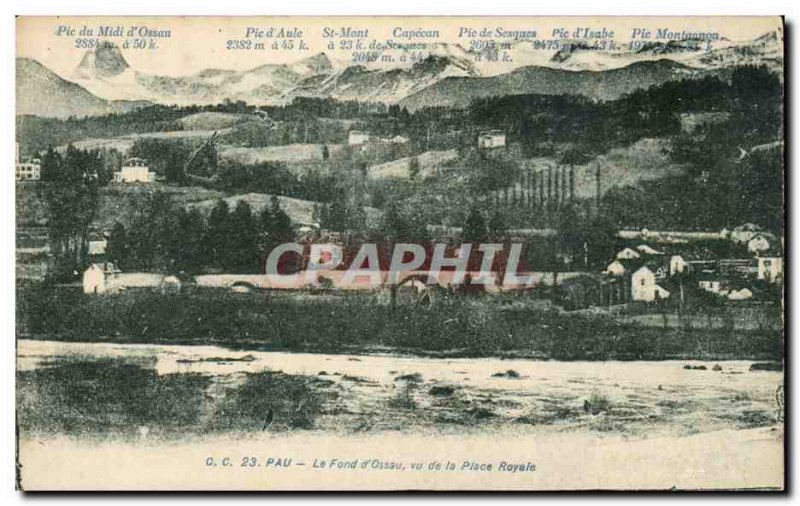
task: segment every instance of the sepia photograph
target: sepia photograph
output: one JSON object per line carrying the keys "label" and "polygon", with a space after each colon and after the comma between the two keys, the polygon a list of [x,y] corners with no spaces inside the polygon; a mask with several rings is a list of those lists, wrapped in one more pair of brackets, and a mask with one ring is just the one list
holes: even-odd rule
{"label": "sepia photograph", "polygon": [[784,491],[786,225],[785,221],[785,29],[783,17],[391,17],[17,16],[15,39],[15,303],[16,489],[23,491],[165,490],[335,491]]}

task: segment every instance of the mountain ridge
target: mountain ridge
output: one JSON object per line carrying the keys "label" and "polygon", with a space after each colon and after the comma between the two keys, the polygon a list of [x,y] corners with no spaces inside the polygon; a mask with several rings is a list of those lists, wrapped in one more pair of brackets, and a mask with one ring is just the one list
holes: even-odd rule
{"label": "mountain ridge", "polygon": [[613,100],[631,92],[670,80],[701,77],[708,72],[667,59],[637,62],[622,68],[607,70],[567,70],[536,66],[520,67],[506,74],[470,80],[448,78],[400,101],[398,104],[411,110],[434,105],[460,107],[467,107],[472,100],[501,95],[539,94],[546,95],[564,94],[569,95],[579,95],[596,100]]}
{"label": "mountain ridge", "polygon": [[[780,73],[783,69],[780,34],[769,32],[751,41],[742,42],[720,41],[720,47],[709,51],[700,50],[690,41],[668,41],[647,43],[637,49],[614,53],[599,51],[580,41],[568,41],[552,51],[532,51],[524,41],[514,41],[514,49],[522,58],[537,63],[490,66],[479,58],[485,51],[468,51],[458,44],[432,43],[431,54],[422,59],[411,58],[386,68],[376,62],[347,65],[322,52],[288,63],[267,63],[243,71],[215,68],[202,69],[185,76],[169,76],[140,72],[130,66],[118,46],[107,41],[86,52],[68,80],[57,75],[37,61],[38,68],[24,63],[17,79],[18,114],[40,114],[57,117],[104,114],[147,103],[171,105],[210,105],[229,100],[240,100],[257,105],[282,105],[298,97],[309,97],[380,102],[400,105],[413,109],[433,105],[464,107],[473,99],[508,94],[564,94],[581,95],[594,100],[611,100],[630,92],[671,80],[697,77],[740,64],[762,63]],[[36,98],[45,95],[53,97],[48,103],[38,103]]]}
{"label": "mountain ridge", "polygon": [[16,94],[16,115],[33,115],[47,117],[66,118],[72,116],[78,117],[100,115],[117,112],[123,112],[146,104],[139,101],[109,101],[96,96],[80,85],[62,78],[34,59],[21,57],[16,59],[16,78],[15,82]]}

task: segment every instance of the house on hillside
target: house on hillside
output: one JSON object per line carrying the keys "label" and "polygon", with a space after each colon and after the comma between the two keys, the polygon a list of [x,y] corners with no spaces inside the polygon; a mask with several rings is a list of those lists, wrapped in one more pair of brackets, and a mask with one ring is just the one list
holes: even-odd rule
{"label": "house on hillside", "polygon": [[726,296],[728,300],[735,301],[740,301],[747,300],[752,298],[754,294],[750,289],[746,288],[739,289],[733,289],[728,292]]}
{"label": "house on hillside", "polygon": [[670,255],[669,266],[669,270],[670,276],[672,276],[685,273],[689,271],[689,263],[685,260],[683,256],[678,254]]}
{"label": "house on hillside", "polygon": [[716,264],[715,258],[707,253],[687,251],[682,253],[676,253],[669,256],[669,275],[673,276],[677,274],[685,274],[715,268]]}
{"label": "house on hillside", "polygon": [[617,277],[625,275],[630,275],[642,266],[645,265],[654,273],[659,280],[668,277],[670,271],[668,258],[661,256],[648,256],[644,257],[615,259],[608,265],[604,271],[605,274],[613,277]]}
{"label": "house on hillside", "polygon": [[490,149],[502,147],[506,146],[506,136],[504,132],[500,130],[492,130],[481,132],[478,137],[478,148],[483,149]]}
{"label": "house on hillside", "polygon": [[757,269],[757,279],[766,281],[769,284],[782,282],[783,278],[783,257],[758,257],[757,260],[758,264]]}
{"label": "house on hillside", "polygon": [[663,253],[657,250],[646,244],[641,244],[635,247],[636,251],[637,251],[643,254],[650,255],[659,255],[663,254]]}
{"label": "house on hillside", "polygon": [[114,173],[114,182],[127,183],[141,182],[144,183],[151,183],[155,181],[156,173],[150,171],[146,160],[139,158],[129,158],[123,162],[120,171]]}
{"label": "house on hillside", "polygon": [[15,176],[17,181],[39,181],[41,178],[41,161],[38,159],[32,159],[24,161],[17,160],[15,166]]}
{"label": "house on hillside", "polygon": [[111,262],[93,263],[84,271],[82,281],[84,294],[115,294],[131,289],[160,289],[164,291],[174,292],[180,290],[181,282],[177,276],[167,276],[155,273],[124,273]]}
{"label": "house on hillside", "polygon": [[104,262],[100,263],[93,263],[84,271],[82,281],[84,294],[102,294],[107,292],[115,279],[117,279],[121,271],[115,267],[112,262]]}
{"label": "house on hillside", "polygon": [[88,241],[87,255],[88,254],[90,262],[95,263],[101,263],[106,261],[107,243],[107,239],[101,235],[93,238]]}
{"label": "house on hillside", "polygon": [[751,237],[746,243],[748,251],[755,254],[760,254],[770,249],[778,239],[772,234],[762,232],[758,232]]}
{"label": "house on hillside", "polygon": [[348,146],[362,146],[370,140],[370,133],[368,132],[356,130],[351,130],[348,135]]}
{"label": "house on hillside", "polygon": [[764,231],[761,227],[751,223],[746,223],[732,229],[730,233],[730,239],[734,242],[746,244],[755,235]]}
{"label": "house on hillside", "polygon": [[703,289],[712,293],[719,293],[723,288],[723,280],[718,274],[712,271],[704,271],[697,273],[696,278],[699,288]]}
{"label": "house on hillside", "polygon": [[720,259],[736,257],[744,251],[743,247],[733,245],[727,240],[718,238],[713,240],[704,240],[681,244],[676,244],[665,247],[665,251],[669,258],[669,275],[685,274],[707,270],[718,270]]}
{"label": "house on hillside", "polygon": [[643,301],[647,302],[666,299],[670,294],[670,290],[658,284],[668,279],[669,265],[666,258],[652,258],[646,259],[616,259],[609,264],[603,273],[607,276],[606,284],[608,285],[601,294],[601,299],[606,303],[612,303],[610,296],[614,289],[612,285],[616,283],[622,296],[613,301],[613,303],[620,303],[628,301]]}
{"label": "house on hillside", "polygon": [[643,255],[635,249],[627,247],[618,252],[615,256],[616,259],[623,260],[639,259]]}
{"label": "house on hillside", "polygon": [[619,277],[624,275],[627,271],[626,266],[626,262],[623,260],[613,260],[607,267],[604,272],[606,274],[613,277]]}
{"label": "house on hillside", "polygon": [[631,275],[631,300],[636,301],[642,301],[649,302],[667,299],[670,295],[669,291],[659,285],[656,278],[656,273],[646,265],[643,265]]}

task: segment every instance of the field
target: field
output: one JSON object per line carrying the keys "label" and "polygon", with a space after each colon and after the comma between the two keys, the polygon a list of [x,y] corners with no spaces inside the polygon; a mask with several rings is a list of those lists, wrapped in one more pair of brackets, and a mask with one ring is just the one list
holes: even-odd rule
{"label": "field", "polygon": [[[231,163],[246,165],[253,165],[266,162],[282,162],[290,164],[311,161],[323,161],[323,144],[290,144],[289,145],[262,147],[235,147],[223,145],[219,146],[219,155],[221,160]],[[342,147],[339,145],[328,145],[330,154],[336,153]]]}
{"label": "field", "polygon": [[230,128],[241,122],[249,120],[254,121],[253,117],[240,114],[213,112],[206,112],[202,113],[198,113],[185,116],[177,121],[182,125],[185,130],[218,130]]}
{"label": "field", "polygon": [[[188,139],[202,141],[209,138],[215,131],[220,135],[226,134],[230,132],[230,128],[215,130],[200,130],[196,129],[188,130],[181,130],[161,132],[149,132],[133,134],[111,138],[88,138],[73,142],[72,144],[75,148],[86,150],[107,149],[109,150],[114,149],[122,153],[127,153],[137,139],[164,139],[179,140]],[[63,145],[56,148],[59,150],[66,150],[67,146]]]}
{"label": "field", "polygon": [[[636,187],[643,182],[667,177],[680,175],[683,171],[682,167],[671,160],[669,155],[670,141],[660,138],[645,138],[625,147],[614,148],[584,164],[573,165],[574,177],[574,194],[576,198],[589,199],[597,198],[597,177],[599,168],[601,179],[600,190],[602,194],[615,187]],[[521,166],[526,170],[536,172],[547,172],[547,167],[560,165],[557,159],[550,157],[537,157],[521,160]]]}
{"label": "field", "polygon": [[[410,178],[409,168],[412,157],[406,157],[388,162],[372,166],[368,168],[368,177],[372,179],[399,178]],[[419,177],[423,178],[434,174],[435,168],[441,165],[454,160],[457,158],[457,152],[454,150],[434,151],[423,152],[416,157],[419,163]]]}
{"label": "field", "polygon": [[[116,220],[127,225],[139,213],[143,210],[142,206],[146,199],[157,193],[168,194],[178,206],[184,206],[201,201],[214,201],[224,195],[220,192],[196,186],[175,187],[157,183],[149,184],[112,184],[99,190],[99,202],[92,228],[110,230]],[[47,209],[44,194],[44,185],[18,184],[16,195],[16,213],[18,226],[45,226],[47,221]]]}

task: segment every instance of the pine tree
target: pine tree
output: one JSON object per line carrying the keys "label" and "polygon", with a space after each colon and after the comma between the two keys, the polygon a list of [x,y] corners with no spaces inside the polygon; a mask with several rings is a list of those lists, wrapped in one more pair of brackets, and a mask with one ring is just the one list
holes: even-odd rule
{"label": "pine tree", "polygon": [[410,179],[415,180],[419,176],[420,172],[420,165],[418,157],[414,156],[409,161],[409,175]]}
{"label": "pine tree", "polygon": [[488,234],[490,239],[494,241],[500,241],[504,240],[508,228],[503,213],[496,208],[491,215],[488,224]]}
{"label": "pine tree", "polygon": [[388,207],[384,215],[381,230],[388,236],[391,241],[398,242],[404,242],[410,240],[411,234],[410,226],[407,219],[398,207],[396,203],[392,202]]}
{"label": "pine tree", "polygon": [[227,241],[229,236],[229,206],[225,200],[219,199],[209,215],[205,242],[207,263],[216,267],[220,268],[226,265],[229,250]]}
{"label": "pine tree", "polygon": [[229,237],[228,242],[230,250],[226,267],[229,271],[244,273],[256,272],[258,265],[258,255],[257,244],[258,236],[257,229],[250,205],[245,200],[240,200],[231,214],[229,222]]}
{"label": "pine tree", "polygon": [[485,242],[487,238],[487,228],[485,219],[481,211],[477,206],[473,206],[470,210],[463,229],[463,239],[465,242],[480,243]]}
{"label": "pine tree", "polygon": [[62,160],[60,154],[50,147],[42,158],[41,163],[40,176],[41,180],[46,182],[55,181],[58,177],[60,172]]}
{"label": "pine tree", "polygon": [[51,157],[48,163],[52,164],[48,170],[51,183],[47,185],[45,193],[50,244],[53,259],[52,268],[48,276],[57,280],[70,280],[86,266],[88,258],[88,238],[89,226],[94,218],[99,198],[96,177],[89,177],[101,165],[97,154],[79,150],[69,145],[63,158],[57,155]]}
{"label": "pine tree", "polygon": [[116,221],[113,227],[107,242],[106,252],[106,256],[109,261],[113,262],[120,268],[125,269],[129,253],[129,246],[126,231],[124,226],[121,222]]}
{"label": "pine tree", "polygon": [[187,210],[179,209],[177,213],[175,236],[176,236],[175,247],[172,254],[174,270],[176,272],[196,273],[201,271],[204,266],[203,249],[203,239],[205,232],[205,223],[203,217],[197,209]]}
{"label": "pine tree", "polygon": [[290,217],[281,209],[278,197],[273,195],[271,201],[270,209],[271,219],[271,227],[268,231],[270,241],[274,246],[279,244],[293,241],[295,237],[294,230]]}

